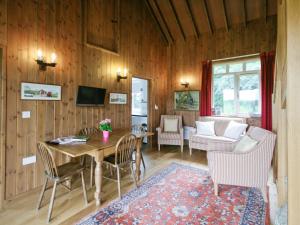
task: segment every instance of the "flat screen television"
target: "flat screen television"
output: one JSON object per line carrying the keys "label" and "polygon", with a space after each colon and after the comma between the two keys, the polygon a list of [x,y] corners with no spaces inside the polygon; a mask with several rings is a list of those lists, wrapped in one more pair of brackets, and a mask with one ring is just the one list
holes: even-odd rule
{"label": "flat screen television", "polygon": [[105,97],[106,91],[106,89],[100,88],[91,87],[85,86],[78,86],[78,90],[77,94],[76,105],[81,106],[104,106]]}

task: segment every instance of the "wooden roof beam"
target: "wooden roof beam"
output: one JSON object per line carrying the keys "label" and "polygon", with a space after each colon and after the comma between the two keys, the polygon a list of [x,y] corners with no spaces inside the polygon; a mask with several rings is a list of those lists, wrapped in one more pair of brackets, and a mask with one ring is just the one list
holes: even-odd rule
{"label": "wooden roof beam", "polygon": [[208,11],[207,4],[206,0],[202,0],[200,1],[204,10],[204,12],[208,25],[210,33],[213,34],[213,30],[210,17]]}
{"label": "wooden roof beam", "polygon": [[170,30],[166,21],[160,8],[157,2],[157,0],[152,0],[152,3],[153,1],[155,7],[158,12],[160,17],[162,20],[164,24],[164,26],[165,26],[169,36],[170,36],[170,37],[172,41],[173,42],[174,42],[174,38],[171,32],[170,31]]}
{"label": "wooden roof beam", "polygon": [[171,7],[171,10],[175,18],[176,22],[177,25],[180,30],[182,36],[184,40],[186,40],[186,36],[184,32],[183,28],[178,15],[176,9],[172,0],[169,0],[169,3]]}
{"label": "wooden roof beam", "polygon": [[186,10],[192,22],[193,26],[193,30],[198,40],[200,36],[200,34],[199,29],[198,29],[195,18],[192,8],[190,0],[186,0]]}
{"label": "wooden roof beam", "polygon": [[242,8],[241,6],[242,17],[244,26],[247,27],[247,13],[246,4],[246,0],[242,0],[241,2]]}
{"label": "wooden roof beam", "polygon": [[153,10],[153,9],[150,4],[148,0],[145,0],[146,5],[149,11],[156,23],[156,24],[158,27],[165,41],[168,45],[170,44],[170,40],[169,39],[163,30],[163,29],[160,23]]}
{"label": "wooden roof beam", "polygon": [[221,0],[221,5],[223,13],[224,22],[227,33],[229,31],[229,27],[227,13],[226,9],[225,0]]}

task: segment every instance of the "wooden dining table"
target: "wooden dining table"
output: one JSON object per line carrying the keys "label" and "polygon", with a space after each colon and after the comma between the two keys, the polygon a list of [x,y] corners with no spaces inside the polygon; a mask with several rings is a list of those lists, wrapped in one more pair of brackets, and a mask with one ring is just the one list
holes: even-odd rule
{"label": "wooden dining table", "polygon": [[[77,142],[72,143],[68,144],[56,145],[49,144],[49,146],[52,150],[66,155],[72,158],[81,157],[79,156],[88,155],[92,156],[95,160],[96,164],[95,171],[95,183],[96,189],[94,195],[95,200],[98,207],[101,203],[102,176],[102,164],[104,157],[113,154],[115,151],[115,147],[119,139],[126,134],[132,133],[131,131],[127,130],[117,130],[110,133],[109,139],[104,139],[101,134],[95,134],[89,137],[88,141],[83,143]],[[136,175],[137,181],[139,181],[141,172],[140,170],[141,158],[141,147],[143,138],[146,137],[152,136],[155,134],[151,132],[147,132],[143,133],[133,133],[137,137],[136,156]]]}

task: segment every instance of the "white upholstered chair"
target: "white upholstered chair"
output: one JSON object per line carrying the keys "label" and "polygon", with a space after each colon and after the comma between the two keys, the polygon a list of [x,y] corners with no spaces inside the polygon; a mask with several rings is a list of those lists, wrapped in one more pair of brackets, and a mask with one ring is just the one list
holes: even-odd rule
{"label": "white upholstered chair", "polygon": [[[181,147],[181,152],[183,152],[183,146],[184,142],[183,137],[182,116],[178,115],[162,115],[161,118],[160,125],[161,126],[156,129],[158,133],[158,149],[160,152],[160,146],[163,145],[177,145]],[[164,126],[165,124],[165,119],[177,119],[178,121],[177,126],[177,130],[174,132],[168,132],[166,131]]]}
{"label": "white upholstered chair", "polygon": [[267,202],[267,184],[269,172],[275,144],[276,136],[274,133],[258,127],[250,127],[247,133],[247,135],[253,139],[258,141],[258,144],[252,149],[246,152],[242,153],[223,151],[208,151],[207,153],[208,163],[210,174],[214,183],[215,193],[218,196],[218,184],[222,184],[242,186],[259,188],[262,192],[265,202]]}

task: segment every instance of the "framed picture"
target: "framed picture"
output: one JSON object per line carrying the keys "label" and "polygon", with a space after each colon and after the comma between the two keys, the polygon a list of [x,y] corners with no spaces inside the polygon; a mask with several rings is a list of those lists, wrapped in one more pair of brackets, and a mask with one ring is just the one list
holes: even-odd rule
{"label": "framed picture", "polygon": [[112,104],[127,104],[127,94],[123,93],[110,93],[109,99],[109,103]]}
{"label": "framed picture", "polygon": [[188,90],[190,91],[175,91],[174,96],[174,104],[175,110],[182,110],[195,111],[199,111],[199,105],[200,91],[194,90],[196,91],[192,91]]}
{"label": "framed picture", "polygon": [[58,101],[61,100],[61,86],[55,85],[51,85],[34,83],[30,83],[22,82],[21,85],[21,99],[24,100],[54,100]]}

